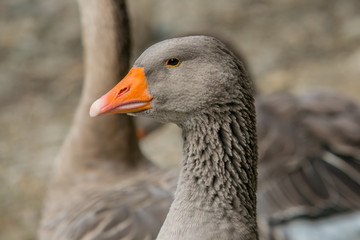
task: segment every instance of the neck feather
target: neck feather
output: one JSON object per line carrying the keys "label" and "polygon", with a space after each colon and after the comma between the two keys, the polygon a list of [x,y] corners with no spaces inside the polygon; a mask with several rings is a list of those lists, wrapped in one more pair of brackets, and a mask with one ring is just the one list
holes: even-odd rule
{"label": "neck feather", "polygon": [[102,170],[107,176],[112,170],[116,175],[121,170],[127,171],[128,169],[138,165],[143,159],[135,135],[134,124],[130,117],[123,115],[102,116],[97,118],[90,118],[88,113],[91,103],[114,86],[128,70],[129,65],[130,45],[128,17],[124,0],[78,0],[83,31],[82,36],[84,51],[85,78],[82,95],[72,127],[59,156],[59,164],[64,165],[56,168],[60,175],[69,176],[68,171],[74,171],[79,173],[80,170],[85,170],[91,174],[95,172],[101,174]]}
{"label": "neck feather", "polygon": [[[171,208],[167,221],[173,212],[180,211],[175,214],[186,215],[187,219],[196,212],[202,218],[195,219],[198,223],[196,232],[202,228],[202,219],[204,225],[208,225],[210,220],[218,231],[210,233],[224,239],[244,239],[257,239],[256,210],[256,175],[257,153],[255,119],[255,115],[250,106],[250,113],[244,106],[235,105],[233,106],[217,106],[212,110],[198,114],[182,125],[184,142],[182,169],[175,201]],[[187,208],[190,213],[186,213]],[[210,234],[205,232],[200,234]]]}
{"label": "neck feather", "polygon": [[246,112],[232,111],[205,113],[193,118],[183,130],[184,144],[184,155],[182,173],[182,177],[185,184],[189,184],[192,188],[200,189],[206,193],[207,200],[219,200],[231,208],[238,209],[243,207],[242,201],[251,202],[255,200],[256,182],[256,161],[257,156],[255,127],[250,122],[250,115],[244,116]]}

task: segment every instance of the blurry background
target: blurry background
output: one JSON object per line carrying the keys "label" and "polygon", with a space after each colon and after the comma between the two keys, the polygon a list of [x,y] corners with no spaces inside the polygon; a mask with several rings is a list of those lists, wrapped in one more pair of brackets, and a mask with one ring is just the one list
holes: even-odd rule
{"label": "blurry background", "polygon": [[[34,239],[45,189],[51,170],[52,162],[70,126],[73,113],[80,95],[82,80],[82,50],[80,40],[80,30],[76,0],[55,1],[25,0],[1,0],[0,5],[0,202],[0,239],[12,240],[25,239]],[[199,1],[185,0],[181,1],[165,0],[139,0],[128,2],[132,24],[135,57],[149,44],[166,38],[187,34],[203,33],[212,34],[228,41],[245,56],[253,76],[260,90],[264,92],[287,90],[295,93],[317,88],[330,88],[360,100],[360,1],[356,0],[340,1],[314,0],[310,1],[284,0],[260,1],[247,0]],[[179,140],[173,136],[174,127],[167,126],[144,139],[142,144],[147,152],[161,153],[163,158],[178,158]],[[158,142],[159,134],[168,146]],[[167,154],[158,149],[171,149]],[[152,155],[155,160],[161,157]],[[169,166],[173,163],[164,163]]]}

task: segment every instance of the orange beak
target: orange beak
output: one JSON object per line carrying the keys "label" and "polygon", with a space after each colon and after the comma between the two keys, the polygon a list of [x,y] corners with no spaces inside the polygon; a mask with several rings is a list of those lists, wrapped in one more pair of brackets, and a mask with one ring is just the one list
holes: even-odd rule
{"label": "orange beak", "polygon": [[137,112],[151,108],[151,103],[150,103],[153,98],[149,93],[146,79],[143,68],[137,68],[133,67],[129,72],[116,86],[103,96],[97,100],[93,103],[90,109],[90,116],[94,117],[106,113],[126,113]]}

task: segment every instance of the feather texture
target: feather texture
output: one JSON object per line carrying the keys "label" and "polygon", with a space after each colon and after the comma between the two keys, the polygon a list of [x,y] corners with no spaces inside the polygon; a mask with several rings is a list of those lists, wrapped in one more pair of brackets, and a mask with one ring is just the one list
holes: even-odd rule
{"label": "feather texture", "polygon": [[[50,194],[50,198],[48,199],[47,214],[43,219],[42,234],[42,239],[74,239],[78,240],[93,239],[155,239],[170,206],[177,178],[175,174],[154,169],[153,171],[149,170],[143,174],[136,174],[136,176],[115,184],[96,186],[87,185],[82,184],[77,187],[64,187],[61,192],[59,188]],[[166,183],[161,186],[160,183]]]}
{"label": "feather texture", "polygon": [[259,205],[259,211],[274,223],[284,221],[303,216],[312,217],[320,217],[335,212],[356,209],[360,208],[360,105],[342,95],[328,92],[312,92],[296,97],[285,93],[260,96],[257,100],[259,149],[259,186],[258,191]]}

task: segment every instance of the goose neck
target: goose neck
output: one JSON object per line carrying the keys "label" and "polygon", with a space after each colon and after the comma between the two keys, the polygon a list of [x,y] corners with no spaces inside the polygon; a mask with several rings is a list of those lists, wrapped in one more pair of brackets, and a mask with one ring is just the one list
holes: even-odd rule
{"label": "goose neck", "polygon": [[69,176],[89,175],[91,179],[105,178],[110,175],[118,176],[122,172],[126,173],[143,163],[144,158],[140,152],[135,134],[135,127],[132,119],[125,115],[114,115],[91,118],[89,112],[91,103],[114,86],[128,70],[130,51],[130,35],[125,0],[108,0],[104,1],[92,0],[78,0],[82,26],[82,40],[84,48],[84,59],[85,77],[82,95],[80,102],[76,110],[75,118],[58,158],[59,159],[55,174],[56,178],[68,180]]}
{"label": "goose neck", "polygon": [[[255,125],[255,116],[253,112],[242,111],[232,110],[200,114],[193,118],[183,125],[183,140],[184,138],[182,169],[174,202],[169,213],[168,218],[164,225],[166,227],[169,218],[176,213],[178,219],[182,216],[187,219],[191,219],[191,226],[183,227],[193,234],[198,235],[202,239],[211,239],[215,236],[221,239],[242,239],[257,239],[256,208],[256,171],[257,155]],[[175,235],[177,231],[171,230]],[[172,239],[178,239],[172,235]],[[203,233],[201,229],[206,229]]]}
{"label": "goose neck", "polygon": [[[190,123],[183,130],[183,138],[184,140],[181,184],[187,185],[199,193],[205,193],[203,196],[207,202],[219,201],[223,207],[237,210],[246,206],[252,208],[249,203],[255,202],[256,180],[256,171],[257,153],[256,144],[255,127],[249,120],[250,116],[245,116],[247,112],[227,111],[222,112],[213,112],[206,114],[202,114],[192,119]],[[255,214],[251,213],[256,209],[249,209],[249,214]]]}

